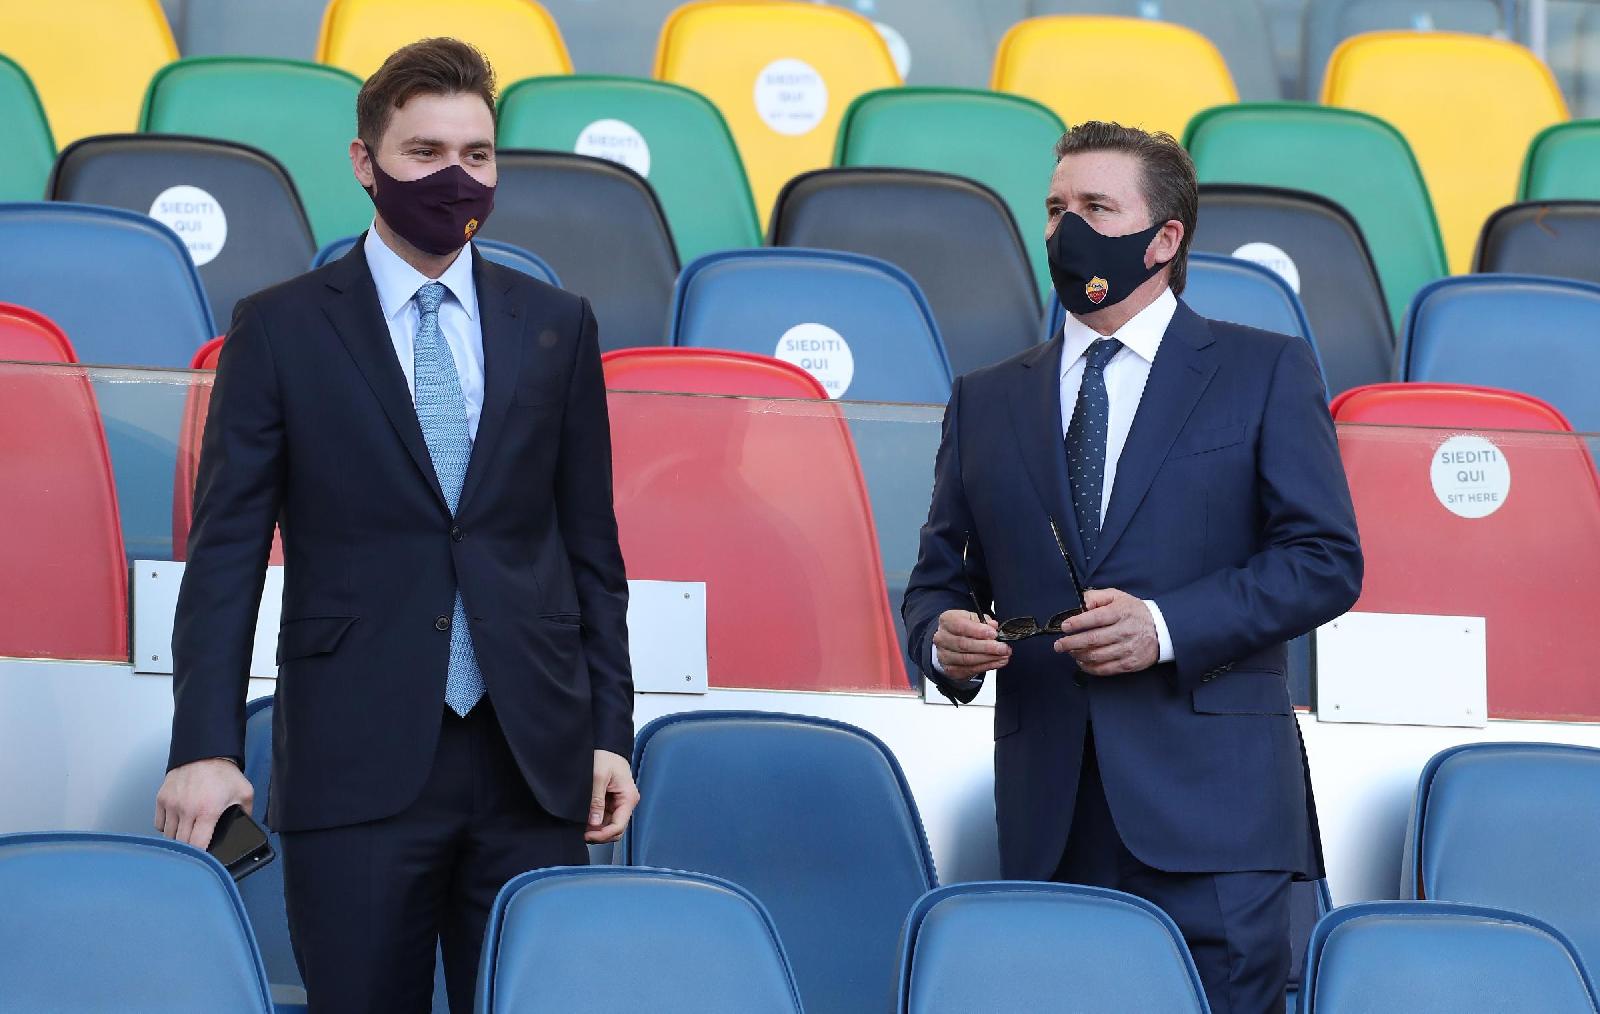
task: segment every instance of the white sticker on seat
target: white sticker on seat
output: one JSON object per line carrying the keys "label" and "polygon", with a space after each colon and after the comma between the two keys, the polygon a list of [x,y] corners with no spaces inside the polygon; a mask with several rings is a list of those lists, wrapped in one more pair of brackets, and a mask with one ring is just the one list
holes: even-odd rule
{"label": "white sticker on seat", "polygon": [[820,382],[831,399],[843,398],[853,379],[854,369],[853,354],[847,342],[838,332],[824,324],[808,322],[795,325],[783,334],[777,345],[774,357],[803,368]]}
{"label": "white sticker on seat", "polygon": [[1273,244],[1262,241],[1245,243],[1233,252],[1231,256],[1253,262],[1269,269],[1283,278],[1295,293],[1300,293],[1300,274],[1294,261],[1284,250]]}
{"label": "white sticker on seat", "polygon": [[1509,464],[1500,449],[1485,437],[1474,435],[1459,435],[1446,440],[1434,454],[1430,471],[1431,484],[1437,498],[1446,509],[1463,518],[1479,519],[1489,516],[1505,505],[1511,482]]}
{"label": "white sticker on seat", "polygon": [[573,150],[577,154],[601,158],[627,166],[642,177],[648,178],[651,166],[650,149],[643,135],[629,123],[616,119],[601,119],[588,124],[579,134]]}
{"label": "white sticker on seat", "polygon": [[207,191],[191,185],[179,185],[170,187],[157,196],[147,215],[172,229],[184,243],[195,266],[205,265],[217,257],[224,247],[227,237],[227,219],[221,204]]}
{"label": "white sticker on seat", "polygon": [[764,122],[777,133],[792,136],[804,135],[817,127],[826,115],[828,104],[828,90],[822,75],[804,60],[785,58],[771,62],[757,74],[754,89],[754,99],[757,111]]}

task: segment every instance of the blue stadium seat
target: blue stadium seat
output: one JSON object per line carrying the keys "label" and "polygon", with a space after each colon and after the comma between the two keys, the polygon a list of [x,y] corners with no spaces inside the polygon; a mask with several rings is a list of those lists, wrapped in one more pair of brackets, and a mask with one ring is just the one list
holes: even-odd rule
{"label": "blue stadium seat", "polygon": [[821,718],[754,712],[696,712],[670,715],[651,722],[638,735],[632,759],[643,799],[622,841],[619,861],[625,865],[688,869],[724,877],[749,889],[771,912],[792,960],[807,1009],[845,1014],[881,1011],[894,973],[896,933],[913,902],[937,883],[921,820],[900,766],[883,742],[853,726]]}
{"label": "blue stadium seat", "polygon": [[1008,881],[963,883],[929,892],[911,910],[902,935],[898,1014],[966,1014],[977,1011],[1115,1011],[1209,1014],[1200,979],[1178,928],[1163,911],[1143,899],[1116,891],[1079,885]]}
{"label": "blue stadium seat", "polygon": [[1600,862],[1600,749],[1543,743],[1476,743],[1454,747],[1435,755],[1421,772],[1408,831],[1402,878],[1403,896],[1506,908],[1544,919],[1568,935],[1589,967],[1600,967]]}
{"label": "blue stadium seat", "polygon": [[480,969],[476,1010],[481,1014],[533,1011],[582,1011],[596,1014],[800,1014],[801,1006],[782,944],[770,918],[759,902],[733,883],[700,874],[622,867],[537,869],[507,882],[490,910]]}
{"label": "blue stadium seat", "polygon": [[1402,380],[1473,384],[1514,390],[1544,399],[1562,412],[1579,432],[1600,432],[1600,398],[1595,395],[1594,378],[1600,374],[1600,285],[1573,280],[1517,275],[1473,275],[1444,278],[1419,290],[1407,315],[1399,357]]}
{"label": "blue stadium seat", "polygon": [[725,349],[775,356],[808,369],[833,397],[860,400],[943,404],[948,398],[952,381],[949,362],[932,313],[915,281],[889,262],[857,254],[796,248],[765,248],[709,254],[689,264],[678,277],[671,314],[673,345]]}
{"label": "blue stadium seat", "polygon": [[[477,239],[473,243],[485,259],[515,269],[554,286],[560,287],[561,283],[553,268],[539,256],[516,245],[499,240]],[[312,268],[320,267],[345,255],[361,237],[352,236],[331,242],[319,249],[311,263]]]}
{"label": "blue stadium seat", "polygon": [[1531,917],[1503,910],[1438,902],[1379,901],[1342,906],[1320,921],[1309,944],[1299,1010],[1303,1014],[1592,1014],[1596,1010],[1593,988],[1580,960],[1561,931]]}
{"label": "blue stadium seat", "polygon": [[44,832],[0,836],[0,1003],[0,1010],[43,1012],[116,1011],[120,1014],[272,1014],[267,978],[244,909],[230,877],[220,864],[199,850],[163,839],[92,832]]}
{"label": "blue stadium seat", "polygon": [[[1298,1007],[1298,993],[1303,981],[1305,953],[1314,927],[1332,908],[1331,896],[1326,879],[1312,881],[1300,881],[1291,883],[1290,922],[1291,967],[1288,986],[1286,1010],[1292,1013]],[[1297,638],[1292,644],[1302,643],[1306,638]]]}

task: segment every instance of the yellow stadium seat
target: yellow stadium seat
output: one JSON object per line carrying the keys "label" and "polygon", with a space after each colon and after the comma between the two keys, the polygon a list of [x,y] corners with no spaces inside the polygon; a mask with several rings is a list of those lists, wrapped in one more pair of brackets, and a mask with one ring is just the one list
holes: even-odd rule
{"label": "yellow stadium seat", "polygon": [[71,0],[65,3],[42,0],[0,0],[0,50],[24,69],[40,94],[58,150],[86,135],[136,131],[145,88],[155,71],[178,57],[177,47],[158,0]]}
{"label": "yellow stadium seat", "polygon": [[556,23],[545,8],[532,0],[332,0],[324,12],[317,53],[317,61],[344,68],[365,79],[396,49],[423,38],[447,35],[478,46],[492,65],[501,90],[524,77],[572,73],[572,64]]}
{"label": "yellow stadium seat", "polygon": [[1450,268],[1455,273],[1470,271],[1475,242],[1485,220],[1496,209],[1516,200],[1522,159],[1533,137],[1546,127],[1569,117],[1565,103],[1549,68],[1524,47],[1511,42],[1467,34],[1392,31],[1360,34],[1342,42],[1331,56],[1323,86],[1323,102],[1368,112],[1392,123],[1407,138],[1418,159],[1437,214]]}
{"label": "yellow stadium seat", "polygon": [[1090,120],[1106,120],[1182,136],[1190,117],[1208,107],[1238,101],[1238,92],[1222,55],[1208,39],[1193,30],[1171,23],[1136,18],[1062,15],[1032,18],[1015,24],[1003,38],[997,52],[991,87],[1032,98],[1053,109],[1068,125]]}
{"label": "yellow stadium seat", "polygon": [[809,3],[708,0],[681,6],[668,17],[659,39],[654,76],[702,92],[718,106],[730,126],[746,168],[759,213],[764,222],[782,185],[797,174],[831,164],[838,124],[855,98],[868,91],[901,84],[888,48],[870,21],[842,8]]}

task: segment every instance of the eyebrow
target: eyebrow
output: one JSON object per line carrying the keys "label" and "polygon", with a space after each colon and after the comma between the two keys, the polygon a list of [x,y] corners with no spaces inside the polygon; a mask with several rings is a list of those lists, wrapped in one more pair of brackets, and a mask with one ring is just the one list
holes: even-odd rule
{"label": "eyebrow", "polygon": [[[418,136],[414,136],[401,142],[401,148],[416,145],[441,148],[448,147],[447,143],[440,139]],[[467,143],[463,147],[470,149],[485,148],[494,149],[494,140],[478,139]]]}

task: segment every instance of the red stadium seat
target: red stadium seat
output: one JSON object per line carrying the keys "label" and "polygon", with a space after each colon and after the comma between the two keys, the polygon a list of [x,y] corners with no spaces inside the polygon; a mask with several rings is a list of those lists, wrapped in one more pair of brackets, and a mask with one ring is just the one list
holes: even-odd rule
{"label": "red stadium seat", "polygon": [[22,306],[0,302],[0,360],[28,362],[42,362],[72,364],[78,361],[69,339],[56,323],[43,314]]}
{"label": "red stadium seat", "polygon": [[1543,400],[1528,394],[1496,388],[1442,383],[1411,382],[1366,385],[1342,392],[1329,406],[1335,422],[1431,427],[1475,427],[1487,429],[1573,431],[1572,425],[1558,409]]}
{"label": "red stadium seat", "polygon": [[207,342],[197,350],[191,362],[190,369],[197,370],[216,370],[222,346],[225,336],[220,336]]}
{"label": "red stadium seat", "polygon": [[[614,451],[615,498],[622,548],[630,579],[706,581],[709,681],[712,686],[787,690],[907,692],[867,492],[845,417],[810,375],[787,363],[756,355],[695,349],[654,348],[616,351],[605,358]],[[703,395],[674,397],[617,390],[645,387]],[[796,400],[760,403],[728,395]]]}

